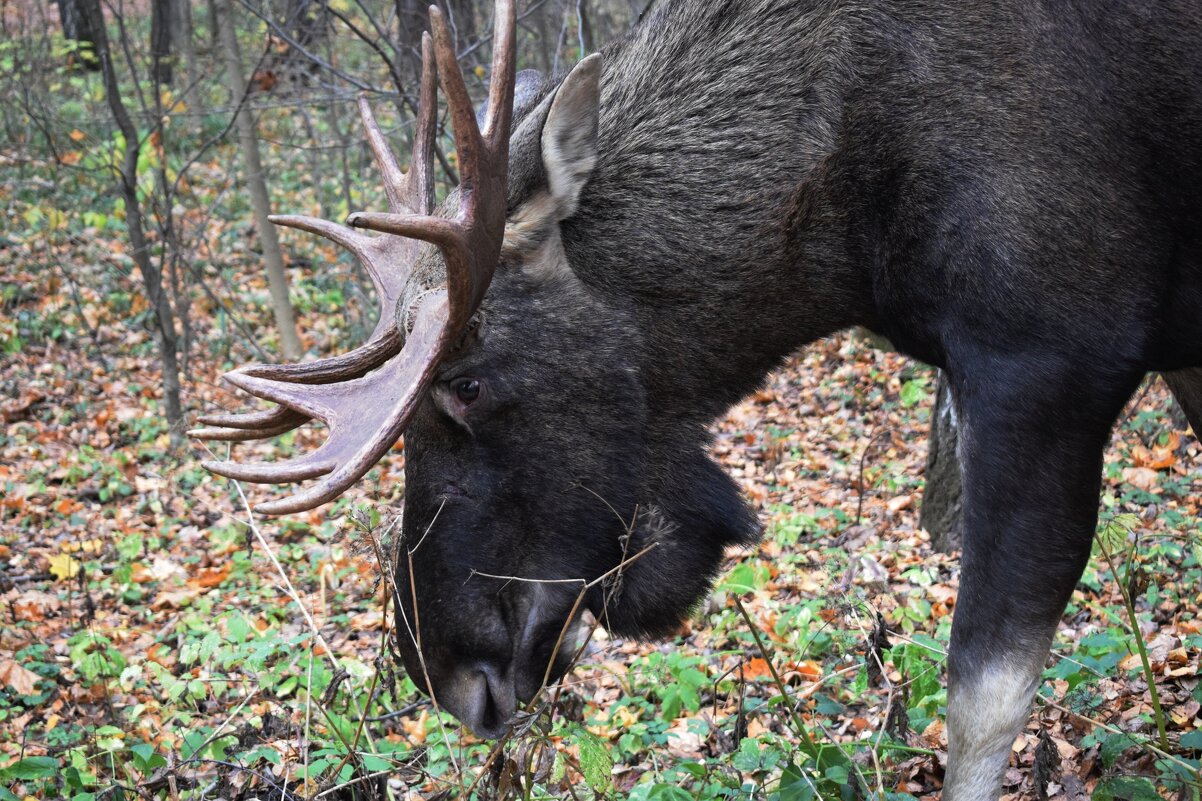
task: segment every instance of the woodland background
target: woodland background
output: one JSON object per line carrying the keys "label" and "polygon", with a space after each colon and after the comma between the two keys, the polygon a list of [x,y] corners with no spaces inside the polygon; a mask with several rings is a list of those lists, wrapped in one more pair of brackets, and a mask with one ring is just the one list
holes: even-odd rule
{"label": "woodland background", "polygon": [[[734,553],[713,595],[672,643],[645,644],[594,636],[575,669],[509,740],[482,744],[436,713],[391,658],[380,563],[402,494],[403,451],[395,450],[343,499],[315,512],[279,520],[251,519],[241,487],[199,469],[206,450],[182,437],[194,416],[243,404],[219,382],[221,372],[251,360],[274,361],[341,353],[364,339],[375,319],[370,284],[357,264],[326,242],[266,224],[268,210],[341,219],[352,210],[384,208],[354,104],[366,92],[398,152],[408,152],[423,4],[418,0],[59,0],[0,0],[0,480],[0,799],[384,799],[491,798],[771,799],[936,798],[945,759],[943,661],[956,589],[954,471],[943,513],[932,518],[929,482],[946,459],[927,460],[937,375],[854,332],[810,346],[715,427],[715,453],[754,501],[767,531],[761,547]],[[1108,451],[1096,554],[1065,616],[1030,725],[1016,743],[1006,787],[1011,799],[1199,799],[1202,451],[1161,384],[1149,380],[1122,416]],[[648,0],[524,0],[519,5],[519,66],[558,72],[632,26]],[[447,10],[473,92],[487,85],[492,11],[483,0],[450,0]],[[303,431],[241,450],[262,457],[316,445],[322,432]],[[455,181],[455,153],[444,131],[438,163],[444,189]]]}

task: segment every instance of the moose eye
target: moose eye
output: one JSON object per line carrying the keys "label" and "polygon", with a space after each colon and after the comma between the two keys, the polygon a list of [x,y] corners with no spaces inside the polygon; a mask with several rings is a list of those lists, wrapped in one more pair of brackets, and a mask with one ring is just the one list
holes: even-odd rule
{"label": "moose eye", "polygon": [[481,393],[481,382],[477,379],[466,378],[468,379],[460,379],[454,382],[453,389],[458,400],[465,405],[469,405],[478,399]]}

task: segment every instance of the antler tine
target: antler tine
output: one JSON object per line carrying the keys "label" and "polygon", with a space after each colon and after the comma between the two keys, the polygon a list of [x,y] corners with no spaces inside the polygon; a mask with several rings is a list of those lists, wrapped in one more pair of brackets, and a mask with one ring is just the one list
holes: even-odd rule
{"label": "antler tine", "polygon": [[427,215],[433,212],[435,200],[434,163],[434,151],[437,129],[437,99],[438,71],[431,38],[429,32],[422,32],[422,72],[419,93],[419,109],[414,141],[414,153],[408,176],[407,189],[411,205],[416,212]]}
{"label": "antler tine", "polygon": [[461,184],[470,183],[472,176],[468,168],[470,164],[480,157],[483,143],[475,118],[475,111],[459,66],[453,40],[441,11],[437,6],[431,5],[428,10],[434,38],[434,48],[440,74],[442,87],[447,98],[461,170]]}
{"label": "antler tine", "polygon": [[229,462],[204,462],[204,468],[234,479],[262,483],[284,483],[322,477],[313,487],[284,499],[255,506],[255,510],[267,514],[283,514],[310,509],[337,497],[372,467],[395,443],[416,408],[437,366],[443,343],[443,328],[447,313],[445,292],[428,294],[417,308],[415,323],[403,350],[377,371],[356,379],[326,386],[292,384],[235,373],[229,377],[232,383],[259,397],[269,399],[326,422],[331,429],[326,442],[311,454],[282,462],[248,465]]}
{"label": "antler tine", "polygon": [[360,260],[370,259],[373,240],[346,226],[328,220],[302,215],[269,215],[269,221],[276,225],[294,228],[318,235],[330,240],[352,252]]}
{"label": "antler tine", "polygon": [[331,473],[337,466],[334,460],[325,456],[320,447],[317,451],[300,458],[273,463],[243,464],[235,462],[207,460],[201,463],[202,467],[211,472],[235,480],[256,483],[293,483],[319,477]]}
{"label": "antler tine", "polygon": [[213,441],[241,441],[267,438],[280,435],[296,428],[308,421],[310,417],[287,407],[278,406],[271,408],[249,413],[207,415],[197,418],[203,427],[187,431],[188,436],[198,439]]}
{"label": "antler tine", "polygon": [[[490,109],[481,135],[445,21],[436,7],[429,13],[435,36],[423,37],[423,71],[415,153],[408,175],[403,177],[365,100],[359,102],[369,141],[385,179],[391,212],[351,214],[346,224],[399,236],[367,237],[328,221],[286,216],[275,221],[322,235],[352,250],[373,275],[385,316],[397,304],[421,239],[440,248],[446,268],[446,288],[430,287],[419,296],[411,329],[403,338],[393,319],[379,324],[371,342],[351,354],[306,365],[252,365],[227,375],[227,380],[255,396],[275,402],[292,413],[274,411],[211,419],[220,427],[197,431],[206,438],[232,440],[258,437],[299,419],[315,417],[329,424],[329,438],[313,454],[284,462],[254,465],[205,463],[211,471],[237,479],[277,483],[321,477],[315,485],[289,498],[257,506],[258,512],[277,514],[306,510],[331,500],[357,481],[398,439],[433,378],[440,360],[455,344],[483,298],[499,258],[507,203],[508,146],[515,78],[515,14],[512,0],[495,0],[497,16]],[[433,214],[433,154],[437,69],[447,96],[461,168],[458,208],[450,218]]]}
{"label": "antler tine", "polygon": [[422,44],[422,68],[414,142],[414,155],[408,174],[402,171],[375,117],[366,93],[359,93],[358,104],[360,114],[374,158],[384,180],[384,186],[390,210],[396,214],[410,213],[429,214],[434,207],[433,150],[436,128],[437,103],[435,95],[437,84],[437,67],[430,48],[428,33],[424,33]]}
{"label": "antler tine", "polygon": [[274,427],[282,424],[290,416],[298,414],[292,410],[282,407],[277,407],[252,413],[218,414],[200,416],[198,420],[202,425],[233,428],[250,430]]}
{"label": "antler tine", "polygon": [[[431,14],[437,52],[444,75],[443,85],[448,97],[461,166],[460,216],[465,234],[461,254],[444,250],[452,330],[457,334],[475,312],[489,285],[500,253],[507,205],[508,150],[515,78],[516,20],[512,0],[496,0],[494,8],[495,25],[492,85],[490,92],[491,101],[485,124],[489,139],[482,137],[456,61],[451,38],[441,15]],[[454,67],[450,76],[443,60],[451,61]]]}
{"label": "antler tine", "polygon": [[516,13],[512,0],[503,0],[497,3],[494,15],[494,42],[498,43],[494,48],[492,66],[492,79],[489,89],[489,98],[486,118],[481,133],[494,149],[507,155],[509,135],[513,111],[514,83],[516,52],[514,45],[515,39]]}
{"label": "antler tine", "polygon": [[236,442],[275,437],[288,432],[307,422],[310,418],[285,407],[276,407],[268,411],[274,412],[278,409],[289,414],[288,422],[272,427],[255,428],[223,427],[208,427],[188,430],[188,435],[193,438],[211,441],[219,441]]}
{"label": "antler tine", "polygon": [[400,167],[378,124],[365,93],[360,93],[358,97],[358,105],[363,125],[378,168],[382,176],[389,207],[395,214],[418,210],[410,206],[406,194],[406,185],[405,176]]}
{"label": "antler tine", "polygon": [[511,0],[495,0],[496,27],[492,97],[486,123],[489,139],[482,138],[456,57],[452,38],[440,11],[434,6],[429,7],[434,36],[434,47],[452,120],[461,169],[459,214],[453,219],[430,216],[371,213],[352,213],[347,222],[352,226],[435,242],[442,251],[446,268],[450,315],[448,337],[456,337],[483,299],[499,257],[505,217],[508,150],[515,76],[515,11]]}
{"label": "antler tine", "polygon": [[[409,256],[416,251],[415,243],[392,240],[381,240],[365,236],[349,227],[323,219],[299,215],[272,215],[268,218],[275,224],[299,229],[327,238],[351,251],[366,269],[376,290],[380,312],[371,338],[376,338],[393,325],[392,317],[397,300],[403,291]],[[395,189],[387,178],[386,187],[390,193]]]}

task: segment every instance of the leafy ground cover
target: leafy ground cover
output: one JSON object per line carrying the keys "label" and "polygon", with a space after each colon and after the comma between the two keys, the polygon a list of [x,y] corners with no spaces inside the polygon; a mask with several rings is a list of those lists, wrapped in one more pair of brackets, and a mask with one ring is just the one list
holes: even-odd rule
{"label": "leafy ground cover", "polygon": [[[716,427],[715,452],[757,505],[767,533],[761,547],[736,554],[708,602],[672,643],[644,644],[594,635],[568,679],[538,704],[517,735],[499,747],[476,741],[431,706],[389,659],[389,623],[380,572],[404,454],[396,450],[346,501],[295,520],[249,522],[240,488],[199,471],[196,451],[172,455],[160,417],[151,347],[122,317],[136,293],[123,275],[81,282],[75,298],[60,285],[29,293],[45,277],[22,271],[27,242],[5,249],[4,439],[0,459],[3,586],[0,655],[1,798],[149,798],[356,797],[621,797],[633,799],[935,797],[945,755],[942,661],[958,580],[955,557],[935,552],[917,525],[932,375],[927,369],[844,336],[813,345]],[[1150,384],[1125,416],[1108,452],[1099,553],[1076,593],[1050,660],[1033,721],[1016,743],[1007,788],[1014,798],[1196,798],[1199,698],[1199,449],[1173,414],[1162,387]],[[1153,707],[1122,596],[1130,594],[1159,692],[1169,748],[1160,748]],[[194,404],[234,404],[215,382],[215,362],[196,372]],[[92,244],[63,250],[85,274]],[[116,359],[89,355],[88,326]],[[264,449],[300,447],[309,434]]]}
{"label": "leafy ground cover", "polygon": [[[199,470],[202,447],[174,450],[161,413],[162,394],[146,304],[125,245],[121,206],[103,192],[116,142],[94,121],[100,104],[94,81],[69,75],[56,120],[71,148],[43,161],[5,152],[0,200],[14,225],[0,237],[0,799],[578,798],[683,799],[906,799],[937,798],[945,759],[943,661],[958,580],[956,556],[936,552],[917,523],[934,377],[929,369],[842,335],[807,348],[715,427],[714,454],[740,482],[765,526],[762,545],[735,553],[711,596],[670,643],[637,643],[594,632],[567,679],[538,700],[505,743],[479,743],[420,695],[392,658],[387,564],[402,482],[403,452],[397,448],[344,499],[325,509],[281,521],[250,518],[241,487]],[[1198,799],[1202,556],[1202,452],[1160,384],[1148,383],[1123,415],[1106,456],[1098,550],[1064,618],[1030,724],[1014,744],[1009,799]],[[231,189],[229,148],[217,145],[189,167],[180,224],[197,243],[190,254],[193,346],[184,374],[189,415],[240,405],[217,381],[222,371],[254,358],[252,339],[272,348],[268,296],[242,202]],[[311,353],[338,353],[365,331],[354,269],[331,248],[287,235],[295,299]],[[324,204],[301,167],[272,174],[290,210],[315,211]],[[317,444],[321,432],[301,432],[241,450],[265,458]],[[348,187],[327,216],[378,200],[368,188]],[[263,116],[266,142],[287,140],[288,117]],[[148,137],[146,167],[176,158]]]}

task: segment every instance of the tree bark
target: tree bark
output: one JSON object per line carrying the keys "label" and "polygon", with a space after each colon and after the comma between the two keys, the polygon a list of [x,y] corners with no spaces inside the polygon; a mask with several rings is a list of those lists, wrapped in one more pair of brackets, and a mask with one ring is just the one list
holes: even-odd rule
{"label": "tree bark", "polygon": [[182,63],[184,75],[183,98],[188,107],[195,110],[197,105],[196,101],[200,94],[197,90],[200,80],[194,34],[192,7],[190,0],[170,0],[173,6],[171,18],[172,30],[172,39],[178,49],[179,58],[176,63]]}
{"label": "tree bark", "polygon": [[421,42],[423,32],[429,29],[428,5],[420,0],[394,0],[399,26],[399,47],[401,51],[401,62],[405,65],[407,78],[414,80],[421,73]]}
{"label": "tree bark", "polygon": [[219,41],[225,68],[225,80],[233,102],[237,103],[235,125],[247,173],[247,183],[251,196],[255,225],[261,241],[276,325],[279,332],[283,354],[289,359],[299,359],[303,350],[297,330],[295,314],[289,298],[288,283],[276,230],[269,220],[270,204],[262,169],[255,124],[243,102],[247,87],[243,71],[229,0],[214,0],[214,7],[218,15]]}
{"label": "tree bark", "polygon": [[100,64],[95,51],[96,43],[95,23],[88,12],[84,0],[57,0],[59,15],[65,38],[80,43],[78,53],[80,61],[90,70],[100,70]]}
{"label": "tree bark", "polygon": [[171,86],[173,78],[173,36],[176,26],[174,18],[175,12],[175,0],[151,0],[151,61],[152,79],[157,83]]}
{"label": "tree bark", "polygon": [[957,453],[958,435],[957,422],[949,384],[944,373],[940,371],[937,386],[935,407],[932,413],[925,476],[925,489],[920,514],[920,525],[928,531],[936,548],[947,551],[960,547],[962,531],[962,482],[960,465]]}
{"label": "tree bark", "polygon": [[183,422],[175,325],[175,314],[164,290],[161,266],[153,261],[145,233],[141,203],[137,191],[137,166],[141,140],[122,98],[114,67],[99,0],[80,0],[80,6],[91,28],[96,53],[105,89],[106,101],[114,120],[124,139],[122,162],[119,174],[119,187],[125,206],[125,220],[131,246],[131,255],[139,271],[151,307],[155,313],[155,330],[161,365],[165,408],[173,447],[183,443]]}

